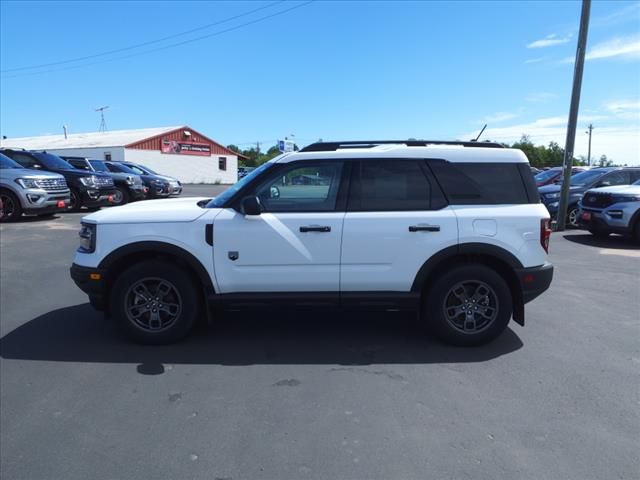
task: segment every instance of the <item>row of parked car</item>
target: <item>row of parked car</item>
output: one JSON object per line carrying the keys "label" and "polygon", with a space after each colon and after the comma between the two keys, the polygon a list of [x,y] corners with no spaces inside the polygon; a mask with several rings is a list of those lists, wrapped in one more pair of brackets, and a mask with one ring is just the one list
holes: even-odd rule
{"label": "row of parked car", "polygon": [[142,165],[126,162],[92,160],[80,157],[62,157],[45,152],[5,149],[0,149],[0,203],[2,207],[0,221],[15,221],[24,214],[46,216],[62,211],[78,211],[83,207],[94,211],[103,206],[122,205],[132,201],[150,198],[162,198],[178,195],[182,192],[182,185],[177,179],[161,175]]}
{"label": "row of parked car", "polygon": [[[574,170],[570,183],[567,219],[568,225],[575,228],[582,227],[599,237],[603,237],[613,233],[617,233],[634,236],[640,242],[640,167],[598,167],[586,169],[582,166],[582,171]],[[535,177],[542,203],[547,207],[553,219],[557,217],[561,192],[562,171],[560,167],[558,177],[555,182],[540,186],[540,182],[549,170],[542,172]]]}

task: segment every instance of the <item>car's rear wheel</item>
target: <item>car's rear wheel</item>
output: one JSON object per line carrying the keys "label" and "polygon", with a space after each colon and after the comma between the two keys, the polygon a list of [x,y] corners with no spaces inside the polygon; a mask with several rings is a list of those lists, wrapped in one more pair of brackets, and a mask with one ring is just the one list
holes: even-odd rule
{"label": "car's rear wheel", "polygon": [[446,343],[461,346],[470,346],[484,344],[494,339],[504,331],[511,317],[513,308],[511,292],[503,277],[494,270],[482,264],[473,264],[454,267],[438,278],[428,291],[424,303],[424,316],[433,332]]}
{"label": "car's rear wheel", "polygon": [[22,214],[22,209],[19,201],[17,197],[11,192],[7,190],[2,189],[0,192],[0,199],[2,203],[3,207],[2,212],[2,217],[0,217],[0,222],[10,222],[18,220]]}
{"label": "car's rear wheel", "polygon": [[146,344],[168,344],[179,340],[189,333],[197,318],[200,300],[197,285],[187,271],[173,264],[157,261],[148,261],[134,265],[123,272],[117,279],[112,290],[110,301],[111,311],[125,331],[137,341]]}
{"label": "car's rear wheel", "polygon": [[124,189],[120,187],[116,187],[114,191],[113,196],[112,203],[114,206],[123,205],[129,202],[129,193]]}
{"label": "car's rear wheel", "polygon": [[635,224],[633,230],[633,238],[635,242],[640,244],[640,218],[636,219]]}

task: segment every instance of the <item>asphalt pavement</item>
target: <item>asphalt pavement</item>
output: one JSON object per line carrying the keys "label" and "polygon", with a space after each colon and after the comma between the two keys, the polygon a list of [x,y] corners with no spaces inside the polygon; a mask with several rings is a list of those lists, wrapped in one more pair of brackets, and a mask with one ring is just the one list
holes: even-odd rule
{"label": "asphalt pavement", "polygon": [[[552,235],[550,260],[557,266],[551,289],[526,307],[526,328],[513,324],[497,341],[485,347],[466,349],[445,346],[425,336],[413,314],[358,312],[321,315],[293,312],[227,313],[180,344],[160,347],[134,345],[88,305],[86,296],[68,278],[81,214],[63,214],[47,220],[35,219],[0,226],[0,477],[6,480],[145,479],[294,479],[639,479],[640,471],[640,249],[618,236],[599,241],[580,230]],[[184,194],[209,195],[224,188],[188,185]]]}

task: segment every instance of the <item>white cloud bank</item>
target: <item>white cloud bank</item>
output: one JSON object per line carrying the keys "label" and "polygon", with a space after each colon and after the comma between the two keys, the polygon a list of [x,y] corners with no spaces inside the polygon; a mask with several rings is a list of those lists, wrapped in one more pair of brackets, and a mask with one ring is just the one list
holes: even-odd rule
{"label": "white cloud bank", "polygon": [[[593,133],[592,142],[592,160],[597,159],[603,154],[617,163],[626,163],[630,165],[640,165],[640,122],[613,125],[605,123],[609,117],[602,115],[579,116],[574,151],[574,155],[577,157],[582,155],[586,157],[588,146],[588,137],[585,133],[586,125],[591,122],[596,123]],[[538,119],[528,123],[523,123],[501,127],[493,127],[489,126],[483,134],[483,139],[511,143],[518,141],[523,134],[527,134],[535,145],[548,145],[552,140],[564,148],[566,138],[568,117],[561,116]],[[474,138],[477,133],[468,132],[460,136],[461,139]]]}
{"label": "white cloud bank", "polygon": [[543,39],[537,40],[527,45],[526,44],[526,48],[532,49],[533,48],[544,48],[564,44],[569,42],[572,36],[558,37],[555,33],[549,35]]}
{"label": "white cloud bank", "polygon": [[[621,37],[611,39],[607,41],[596,44],[592,48],[588,50],[585,56],[585,60],[592,60],[618,57],[628,59],[640,59],[640,34],[634,36],[621,38]],[[574,57],[566,57],[562,63],[574,63]]]}

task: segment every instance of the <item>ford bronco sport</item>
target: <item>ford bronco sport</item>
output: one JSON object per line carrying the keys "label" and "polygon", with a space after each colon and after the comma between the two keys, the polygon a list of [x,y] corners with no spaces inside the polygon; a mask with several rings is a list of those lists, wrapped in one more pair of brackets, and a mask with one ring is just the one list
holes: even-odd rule
{"label": "ford bronco sport", "polygon": [[419,309],[422,320],[442,339],[455,345],[478,345],[498,337],[511,319],[524,326],[524,305],[548,289],[554,270],[546,259],[550,234],[549,213],[541,202],[524,153],[492,143],[424,141],[369,141],[312,144],[297,152],[285,153],[260,166],[216,198],[187,198],[128,205],[88,215],[81,221],[80,242],[70,274],[97,309],[104,310],[138,341],[155,344],[174,342],[189,333],[197,319],[224,308],[291,306],[313,308],[357,307],[388,310]]}

